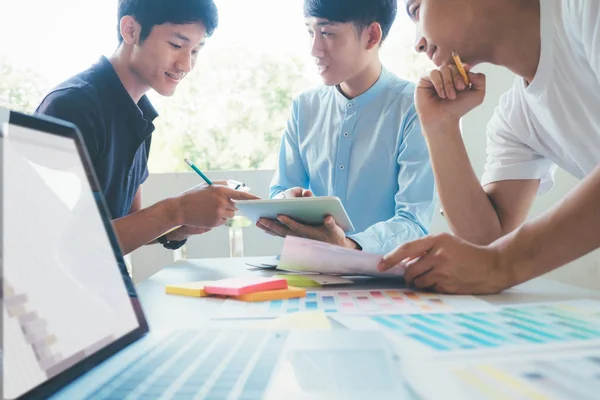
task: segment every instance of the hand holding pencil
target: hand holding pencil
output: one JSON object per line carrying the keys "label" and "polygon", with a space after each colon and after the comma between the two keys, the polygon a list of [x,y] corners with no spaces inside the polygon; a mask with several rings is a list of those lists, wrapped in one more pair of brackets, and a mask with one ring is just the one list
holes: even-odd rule
{"label": "hand holding pencil", "polygon": [[453,52],[452,59],[444,65],[430,71],[420,79],[415,95],[415,105],[423,127],[437,127],[442,128],[448,124],[456,124],[463,116],[483,102],[485,95],[485,75],[469,72],[469,66],[465,67],[457,53]]}

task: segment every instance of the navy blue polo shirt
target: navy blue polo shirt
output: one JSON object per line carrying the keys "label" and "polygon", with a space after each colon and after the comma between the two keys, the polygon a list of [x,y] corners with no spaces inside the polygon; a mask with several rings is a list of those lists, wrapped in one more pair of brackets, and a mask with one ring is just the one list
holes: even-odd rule
{"label": "navy blue polo shirt", "polygon": [[69,79],[52,90],[43,100],[36,112],[62,119],[76,124],[81,132],[112,217],[116,219],[128,214],[137,191],[148,175],[147,163],[151,142],[151,135],[154,130],[153,121],[158,115],[147,97],[143,96],[137,104],[133,100],[126,90],[108,59],[103,57],[89,69]]}

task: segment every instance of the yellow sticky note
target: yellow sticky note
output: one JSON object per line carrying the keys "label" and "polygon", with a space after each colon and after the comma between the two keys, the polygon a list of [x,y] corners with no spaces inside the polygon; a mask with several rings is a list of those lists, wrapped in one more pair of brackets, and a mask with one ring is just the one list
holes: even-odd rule
{"label": "yellow sticky note", "polygon": [[204,285],[211,282],[208,281],[201,281],[197,282],[192,282],[180,284],[166,285],[166,294],[172,294],[185,296],[196,297],[207,297],[208,295],[204,290]]}
{"label": "yellow sticky note", "polygon": [[257,329],[274,329],[293,330],[297,329],[328,330],[332,328],[330,321],[322,310],[314,310],[316,311],[298,312],[289,314],[270,320],[260,322],[251,326],[250,328]]}
{"label": "yellow sticky note", "polygon": [[255,302],[275,300],[284,299],[306,297],[306,289],[289,286],[287,289],[273,290],[266,291],[260,292],[249,293],[242,295],[229,297],[232,299],[244,301],[249,302]]}

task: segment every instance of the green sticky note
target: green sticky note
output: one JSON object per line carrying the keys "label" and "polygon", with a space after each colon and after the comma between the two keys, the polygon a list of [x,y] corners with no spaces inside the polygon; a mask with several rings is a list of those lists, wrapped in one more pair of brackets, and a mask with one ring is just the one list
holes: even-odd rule
{"label": "green sticky note", "polygon": [[303,275],[291,274],[287,274],[283,275],[276,275],[273,277],[284,279],[288,281],[288,285],[298,287],[321,287],[321,284],[308,277]]}

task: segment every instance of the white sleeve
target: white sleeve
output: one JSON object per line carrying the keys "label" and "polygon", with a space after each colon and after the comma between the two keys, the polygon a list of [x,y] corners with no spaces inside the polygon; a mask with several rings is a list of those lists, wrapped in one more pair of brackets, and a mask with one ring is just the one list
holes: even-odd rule
{"label": "white sleeve", "polygon": [[545,193],[551,189],[554,183],[554,173],[557,166],[526,144],[518,135],[530,135],[529,129],[522,103],[513,88],[501,97],[499,105],[496,109],[492,118],[488,124],[487,135],[487,157],[481,182],[482,186],[494,182],[506,180],[519,180],[540,179],[540,186],[538,190],[538,195]]}
{"label": "white sleeve", "polygon": [[567,30],[573,34],[573,39],[581,44],[584,57],[587,59],[599,82],[600,82],[600,1],[596,0],[569,0],[564,2],[564,20],[567,25]]}

